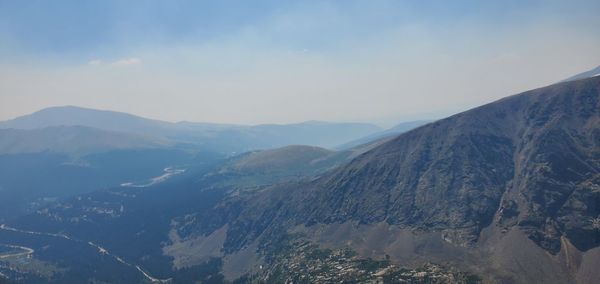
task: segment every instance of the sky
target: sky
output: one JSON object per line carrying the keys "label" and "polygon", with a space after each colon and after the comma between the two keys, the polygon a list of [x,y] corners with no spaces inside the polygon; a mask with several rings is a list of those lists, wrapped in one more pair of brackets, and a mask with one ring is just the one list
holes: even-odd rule
{"label": "sky", "polygon": [[241,1],[90,1],[74,0],[38,1],[0,0],[0,120],[5,120],[53,106],[71,105],[126,112],[160,120],[248,124],[297,122],[311,120],[368,122],[387,127],[403,121],[442,117],[530,89],[544,86],[600,65],[600,1],[583,0],[563,1],[470,1],[384,0],[352,1]]}

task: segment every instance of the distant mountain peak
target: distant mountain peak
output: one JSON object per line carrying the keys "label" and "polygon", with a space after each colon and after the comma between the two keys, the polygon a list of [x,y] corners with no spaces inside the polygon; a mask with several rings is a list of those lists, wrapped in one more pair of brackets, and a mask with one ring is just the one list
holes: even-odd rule
{"label": "distant mountain peak", "polygon": [[149,119],[126,113],[106,110],[100,110],[70,105],[64,106],[57,106],[45,108],[30,114],[22,116],[9,120],[0,123],[0,128],[31,129],[36,129],[57,126],[85,126],[105,130],[131,133],[146,134],[159,131],[167,127],[172,123]]}
{"label": "distant mountain peak", "polygon": [[104,113],[109,113],[125,115],[130,116],[136,116],[134,115],[122,112],[107,110],[95,109],[91,108],[72,105],[64,105],[62,106],[53,106],[41,109],[32,113],[31,115],[39,114],[40,113],[63,112],[77,112]]}
{"label": "distant mountain peak", "polygon": [[560,82],[565,82],[578,80],[588,78],[599,76],[600,76],[600,65],[590,70],[577,74],[562,81]]}

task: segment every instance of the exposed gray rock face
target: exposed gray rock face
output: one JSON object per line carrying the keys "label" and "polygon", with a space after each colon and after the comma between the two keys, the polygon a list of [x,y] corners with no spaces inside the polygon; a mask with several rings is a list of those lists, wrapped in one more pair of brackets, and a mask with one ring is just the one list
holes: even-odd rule
{"label": "exposed gray rock face", "polygon": [[234,251],[243,247],[261,236],[271,236],[297,224],[336,223],[355,221],[365,224],[384,222],[403,228],[441,232],[443,239],[455,245],[468,247],[478,242],[482,229],[492,225],[507,229],[517,226],[541,247],[555,255],[561,249],[561,237],[566,237],[579,251],[585,251],[600,245],[600,231],[598,227],[600,211],[600,76],[572,82],[562,83],[512,96],[427,125],[404,134],[356,158],[348,164],[313,182],[285,184],[248,197],[236,197],[224,203],[211,214],[199,220],[200,232],[208,232],[229,223],[225,250]]}

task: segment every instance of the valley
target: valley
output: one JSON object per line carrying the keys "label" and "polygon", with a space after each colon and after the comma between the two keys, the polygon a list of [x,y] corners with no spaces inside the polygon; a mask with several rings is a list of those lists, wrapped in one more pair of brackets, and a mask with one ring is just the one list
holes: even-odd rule
{"label": "valley", "polygon": [[[55,238],[61,238],[72,242],[85,243],[91,247],[97,249],[97,253],[103,255],[107,255],[125,266],[134,267],[149,281],[153,283],[166,283],[170,281],[170,279],[158,279],[151,276],[141,267],[130,263],[118,256],[113,254],[103,247],[93,242],[75,239],[67,235],[61,234],[41,232],[21,230],[7,226],[4,224],[0,224],[0,230],[5,230],[21,234],[25,234],[37,236],[47,236]],[[35,251],[34,249],[17,245],[9,245],[3,244],[2,246],[12,249],[21,250],[18,252],[10,251],[6,253],[0,253],[0,259],[18,259],[22,257],[30,258],[34,255]]]}

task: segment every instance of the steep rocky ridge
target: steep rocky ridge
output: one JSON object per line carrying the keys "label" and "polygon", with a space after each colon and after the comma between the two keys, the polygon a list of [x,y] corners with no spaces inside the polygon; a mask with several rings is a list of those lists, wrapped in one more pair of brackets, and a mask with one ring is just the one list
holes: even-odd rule
{"label": "steep rocky ridge", "polygon": [[[235,252],[259,241],[259,249],[268,249],[271,240],[300,225],[310,228],[319,225],[331,226],[351,222],[358,226],[381,223],[416,234],[429,235],[443,242],[432,242],[431,247],[439,247],[443,243],[451,245],[451,249],[470,253],[477,251],[487,254],[470,257],[475,263],[483,259],[499,272],[509,267],[508,257],[533,258],[528,263],[534,270],[546,262],[545,269],[565,272],[562,278],[548,278],[553,281],[574,281],[582,263],[576,259],[587,257],[586,252],[600,245],[599,215],[600,211],[600,77],[562,83],[512,96],[430,124],[408,132],[359,156],[346,165],[314,181],[279,185],[257,194],[231,198],[216,208],[213,212],[179,228],[182,236],[207,235],[227,224],[228,228],[223,250],[224,254]],[[496,277],[525,280],[534,278],[529,269],[518,273],[496,273]],[[440,247],[439,261],[452,260],[453,254]],[[505,251],[522,252],[523,256],[505,255],[492,247],[506,246]],[[427,259],[429,253],[422,247],[421,255]],[[482,239],[484,229],[490,235]],[[417,243],[411,250],[419,252]],[[570,248],[572,253],[564,252]]]}

